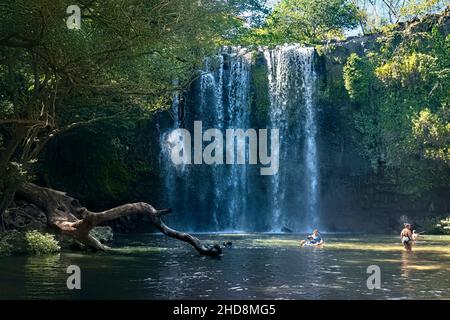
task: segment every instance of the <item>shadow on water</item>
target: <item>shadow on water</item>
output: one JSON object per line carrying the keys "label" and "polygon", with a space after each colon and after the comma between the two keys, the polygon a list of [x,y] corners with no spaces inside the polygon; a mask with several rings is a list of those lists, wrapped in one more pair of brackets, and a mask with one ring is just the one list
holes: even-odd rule
{"label": "shadow on water", "polygon": [[[64,252],[56,255],[27,257],[17,256],[0,258],[0,299],[26,298],[30,299],[278,299],[450,299],[450,237],[429,236],[417,244],[412,253],[404,252],[396,236],[369,236],[345,234],[327,234],[324,248],[302,248],[298,245],[302,235],[288,234],[200,234],[199,237],[212,243],[222,243],[229,240],[233,242],[233,247],[224,249],[224,255],[216,258],[201,257],[186,244],[160,235],[146,235],[118,236],[113,245],[115,249],[110,253],[85,254]],[[68,290],[66,286],[67,275],[66,268],[70,265],[77,265],[81,267],[82,281],[82,290]],[[368,276],[366,268],[371,265],[378,265],[381,270],[381,289],[369,290],[366,284]]]}

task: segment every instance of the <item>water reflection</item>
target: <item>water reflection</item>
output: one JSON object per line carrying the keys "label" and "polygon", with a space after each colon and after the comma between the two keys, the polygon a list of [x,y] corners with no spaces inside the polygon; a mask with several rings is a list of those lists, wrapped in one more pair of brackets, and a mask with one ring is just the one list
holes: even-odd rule
{"label": "water reflection", "polygon": [[[433,299],[450,299],[450,263],[448,256],[450,249],[450,238],[421,243],[412,253],[404,252],[399,244],[392,237],[372,237],[370,241],[353,236],[339,235],[327,235],[327,245],[322,249],[299,248],[297,235],[271,235],[249,234],[245,235],[233,235],[233,248],[225,250],[225,254],[219,258],[199,257],[188,245],[166,237],[151,235],[120,237],[114,245],[118,249],[112,254],[84,254],[62,253],[58,255],[29,257],[0,257],[0,298],[55,299],[281,299],[408,299],[414,298]],[[72,264],[80,266],[82,273],[82,290],[69,291],[66,287],[66,267]],[[382,288],[378,290],[367,290],[367,267],[373,264],[379,265],[382,273]],[[199,235],[221,243],[230,237],[217,235]]]}

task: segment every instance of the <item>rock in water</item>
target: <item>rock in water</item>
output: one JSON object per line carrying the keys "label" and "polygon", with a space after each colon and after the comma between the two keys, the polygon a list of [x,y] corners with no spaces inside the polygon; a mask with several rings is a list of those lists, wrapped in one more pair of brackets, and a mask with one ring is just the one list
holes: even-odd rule
{"label": "rock in water", "polygon": [[113,232],[111,227],[107,226],[99,226],[101,227],[96,227],[91,230],[90,233],[91,235],[97,239],[103,244],[105,244],[111,242],[113,239]]}

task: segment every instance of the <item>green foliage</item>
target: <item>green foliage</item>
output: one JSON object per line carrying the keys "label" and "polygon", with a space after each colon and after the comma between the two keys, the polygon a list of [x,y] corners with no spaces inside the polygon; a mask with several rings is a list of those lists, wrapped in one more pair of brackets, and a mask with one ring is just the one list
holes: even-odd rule
{"label": "green foliage", "polygon": [[349,94],[350,98],[359,103],[367,102],[371,91],[372,86],[376,80],[373,73],[373,65],[370,60],[366,57],[359,57],[356,53],[352,53],[349,57],[344,67],[343,72],[345,88],[346,88]]}
{"label": "green foliage", "polygon": [[11,230],[1,233],[0,234],[0,255],[23,254],[33,254],[38,255],[55,253],[59,251],[60,249],[59,243],[55,240],[54,236],[49,234],[43,234],[35,230],[24,233],[15,230]]}
{"label": "green foliage", "polygon": [[436,113],[432,113],[432,111],[428,108],[419,112],[419,114],[412,119],[412,139],[414,144],[420,152],[425,158],[444,162],[450,165],[450,146],[449,142],[450,132],[450,117],[448,109],[443,108]]}
{"label": "green foliage", "polygon": [[37,231],[29,231],[25,233],[25,237],[27,244],[28,250],[30,253],[39,255],[42,254],[48,254],[57,252],[61,249],[58,244],[53,235],[47,234],[42,234]]}
{"label": "green foliage", "polygon": [[446,235],[450,234],[450,217],[443,218],[441,217],[432,217],[434,218],[429,218],[424,221],[424,225],[423,226],[425,231],[429,234],[433,234]]}
{"label": "green foliage", "polygon": [[[164,107],[160,97],[169,97],[174,79],[178,79],[179,83],[185,83],[191,80],[194,70],[200,67],[203,57],[211,53],[226,39],[230,38],[236,28],[243,22],[236,17],[240,10],[251,9],[246,0],[239,5],[210,0],[199,2],[189,0],[149,1],[140,0],[131,2],[121,0],[105,1],[82,1],[78,3],[82,11],[81,29],[77,31],[67,29],[64,18],[68,2],[63,0],[20,0],[0,6],[2,21],[0,28],[0,38],[7,39],[1,46],[0,80],[4,83],[1,104],[6,111],[13,110],[16,115],[42,117],[41,107],[35,108],[30,104],[37,98],[51,105],[44,97],[36,97],[36,91],[45,90],[60,95],[68,89],[75,89],[84,95],[93,91],[128,94],[134,94],[134,99],[142,105],[147,105],[152,109]],[[44,110],[52,115],[53,109]]]}
{"label": "green foliage", "polygon": [[430,75],[429,69],[436,65],[436,58],[426,54],[414,52],[407,56],[397,56],[383,65],[378,67],[375,72],[377,77],[387,86],[392,86],[398,83],[403,87],[413,85],[418,82],[425,82]]}
{"label": "green foliage", "polygon": [[11,255],[14,249],[13,245],[10,242],[7,236],[5,235],[1,235],[0,233],[0,257],[2,256],[6,256]]}
{"label": "green foliage", "polygon": [[360,134],[359,144],[364,154],[371,162],[376,170],[379,165],[385,166],[390,177],[403,186],[406,192],[417,193],[443,185],[448,185],[449,176],[448,172],[450,127],[448,105],[449,107],[450,67],[448,54],[449,38],[444,36],[443,31],[437,26],[430,32],[413,34],[395,31],[389,32],[379,41],[383,44],[379,51],[368,53],[360,58],[354,54],[350,56],[344,69],[345,86],[355,105],[354,119]]}
{"label": "green foliage", "polygon": [[400,8],[399,13],[402,18],[409,20],[419,17],[425,14],[441,11],[447,4],[448,6],[448,1],[444,0],[408,0],[404,6]]}
{"label": "green foliage", "polygon": [[[99,204],[107,200],[119,203],[133,198],[137,192],[133,184],[142,176],[151,172],[151,163],[141,159],[136,159],[130,150],[139,143],[135,135],[137,124],[133,121],[118,120],[99,123],[88,128],[79,129],[58,138],[48,145],[37,168],[37,175],[41,177],[44,183],[51,185],[58,189],[67,190],[82,200],[87,198],[91,199],[95,193],[96,204],[85,203],[97,209]],[[61,167],[61,163],[66,164]]]}
{"label": "green foliage", "polygon": [[333,38],[342,38],[344,30],[351,29],[357,25],[357,8],[351,1],[345,0],[282,0],[268,17],[264,26],[253,30],[243,41],[249,44],[256,44],[273,45],[296,42],[297,43],[312,43]]}
{"label": "green foliage", "polygon": [[343,71],[344,84],[350,98],[358,107],[357,112],[354,113],[354,119],[355,127],[360,134],[359,143],[361,153],[369,160],[374,169],[378,169],[379,162],[384,160],[384,143],[380,134],[380,116],[379,111],[376,105],[377,95],[377,79],[374,73],[375,66],[372,60],[373,55],[360,57],[353,53],[349,57]]}
{"label": "green foliage", "polygon": [[[0,9],[0,133],[2,140],[0,159],[0,214],[8,206],[19,183],[15,181],[16,173],[28,172],[48,141],[75,128],[107,120],[144,118],[157,111],[168,107],[174,91],[185,89],[199,73],[202,66],[204,57],[216,52],[219,47],[237,37],[246,22],[242,17],[244,11],[255,12],[262,8],[257,0],[232,1],[200,0],[113,0],[107,1],[93,0],[81,0],[76,3],[81,9],[81,29],[69,30],[66,24],[68,6],[75,4],[65,0],[19,0],[2,2]],[[114,194],[123,191],[122,187],[111,181],[108,185]],[[98,172],[107,180],[108,174]],[[120,176],[126,176],[123,169]]]}
{"label": "green foliage", "polygon": [[450,217],[445,218],[447,219],[442,219],[438,225],[440,227],[444,230],[446,234],[450,234]]}
{"label": "green foliage", "polygon": [[265,17],[270,11],[267,5],[268,0],[244,0],[246,1],[238,0],[228,0],[227,2],[229,6],[235,9],[235,14],[245,19],[248,26],[256,28],[261,26],[264,22]]}

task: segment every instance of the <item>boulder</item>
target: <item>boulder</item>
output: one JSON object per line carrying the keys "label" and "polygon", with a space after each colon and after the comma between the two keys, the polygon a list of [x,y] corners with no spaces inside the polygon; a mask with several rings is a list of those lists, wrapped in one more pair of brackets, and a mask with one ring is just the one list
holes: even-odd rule
{"label": "boulder", "polygon": [[111,242],[113,239],[113,231],[111,227],[107,226],[100,226],[92,229],[90,232],[91,235],[96,238],[103,244],[105,244]]}
{"label": "boulder", "polygon": [[47,218],[44,212],[39,208],[33,204],[23,201],[17,201],[4,213],[3,218],[4,225],[6,230],[13,229],[24,232],[27,231],[36,230],[42,232],[47,232]]}

